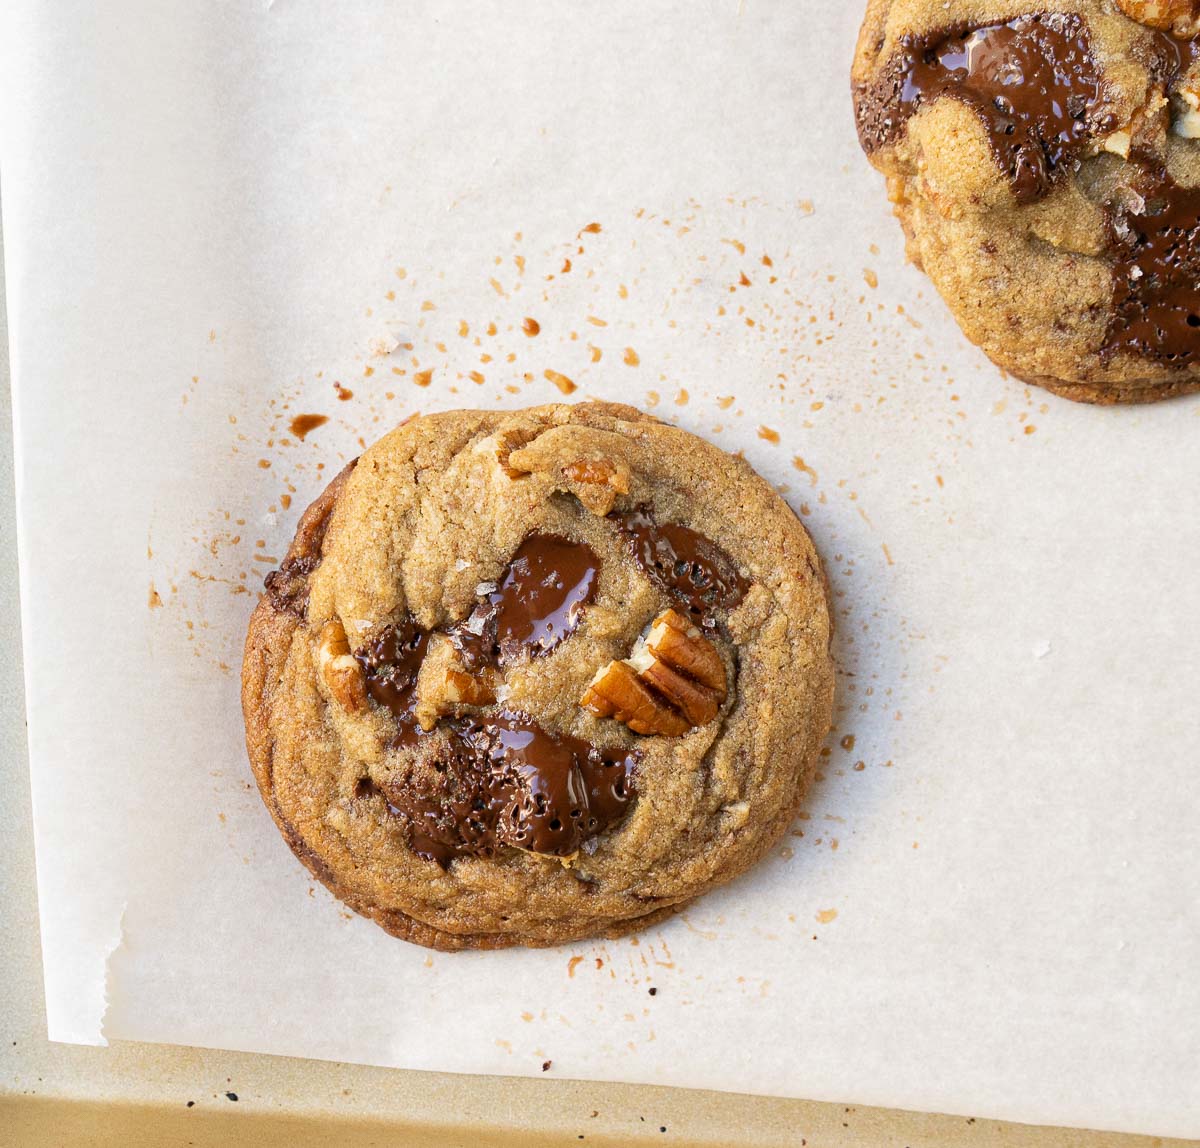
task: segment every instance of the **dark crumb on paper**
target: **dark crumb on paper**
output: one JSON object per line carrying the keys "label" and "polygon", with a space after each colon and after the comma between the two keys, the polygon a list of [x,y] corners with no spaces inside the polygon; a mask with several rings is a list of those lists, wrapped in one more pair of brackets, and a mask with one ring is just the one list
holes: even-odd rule
{"label": "dark crumb on paper", "polygon": [[650,987],[648,990],[649,996],[653,996],[657,995],[657,991],[658,991],[656,987]]}
{"label": "dark crumb on paper", "polygon": [[667,1127],[665,1126],[660,1126],[660,1133],[666,1133],[667,1131]]}
{"label": "dark crumb on paper", "polygon": [[232,1102],[237,1102],[239,1098],[237,1094],[231,1091],[227,1091],[225,1095],[227,1099]]}
{"label": "dark crumb on paper", "polygon": [[186,1108],[191,1108],[195,1106],[195,1101],[189,1100],[186,1104]]}
{"label": "dark crumb on paper", "polygon": [[552,1064],[552,1060],[548,1059],[542,1063],[542,1071],[545,1072],[551,1068]]}

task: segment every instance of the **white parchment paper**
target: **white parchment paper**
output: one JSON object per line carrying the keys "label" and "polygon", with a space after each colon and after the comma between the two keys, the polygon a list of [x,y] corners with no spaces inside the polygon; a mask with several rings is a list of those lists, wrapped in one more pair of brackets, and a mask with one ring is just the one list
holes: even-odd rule
{"label": "white parchment paper", "polygon": [[[846,76],[861,5],[774,0],[607,3],[122,3],[9,1],[0,17],[0,152],[17,426],[20,545],[38,871],[50,1036],[75,1043],[130,1038],[469,1072],[552,1075],[707,1087],[1170,1134],[1200,1135],[1200,940],[1196,688],[1200,675],[1200,403],[1113,412],[1072,406],[1005,379],[962,339],[926,280],[903,263],[899,230],[855,140]],[[755,872],[638,939],[540,952],[439,955],[402,944],[342,910],[290,856],[254,792],[244,756],[238,698],[239,646],[262,576],[283,553],[300,511],[344,460],[414,410],[559,400],[558,375],[590,395],[635,402],[747,456],[804,515],[829,565],[838,611],[839,710],[821,780],[784,846]],[[299,412],[329,417],[302,441],[288,427]]]}

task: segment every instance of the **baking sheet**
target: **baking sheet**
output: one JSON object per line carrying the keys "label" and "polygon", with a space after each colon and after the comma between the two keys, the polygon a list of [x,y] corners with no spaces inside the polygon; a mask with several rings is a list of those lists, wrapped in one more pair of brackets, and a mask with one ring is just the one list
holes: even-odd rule
{"label": "baking sheet", "polygon": [[[1197,517],[1196,402],[1123,412],[1073,407],[1004,379],[962,340],[926,281],[901,262],[899,232],[854,139],[845,79],[858,13],[812,3],[341,6],[281,0],[268,5],[8,5],[4,17],[0,156],[13,358],[23,605],[39,886],[50,1036],[74,1042],[129,1038],[467,1072],[547,1075],[708,1087],[1180,1135],[1200,1132],[1198,848],[1196,844]],[[582,396],[631,400],[747,456],[804,515],[827,561],[838,606],[839,714],[820,782],[784,846],[754,873],[638,939],[535,953],[429,955],[345,914],[290,858],[253,791],[241,744],[236,685],[241,639],[261,576],[282,553],[299,511],[343,460],[414,410],[558,400],[565,378]],[[329,417],[301,442],[288,426],[302,412]]]}

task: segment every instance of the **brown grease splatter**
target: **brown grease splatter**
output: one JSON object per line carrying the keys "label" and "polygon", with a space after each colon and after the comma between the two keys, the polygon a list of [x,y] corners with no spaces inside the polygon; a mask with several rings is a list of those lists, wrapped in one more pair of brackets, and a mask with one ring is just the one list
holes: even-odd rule
{"label": "brown grease splatter", "polygon": [[792,461],[794,467],[798,470],[808,475],[812,486],[817,485],[818,479],[817,472],[807,464],[801,456],[795,455]]}
{"label": "brown grease splatter", "polygon": [[298,414],[291,419],[288,431],[303,442],[308,433],[325,424],[328,420],[328,416],[316,414]]}

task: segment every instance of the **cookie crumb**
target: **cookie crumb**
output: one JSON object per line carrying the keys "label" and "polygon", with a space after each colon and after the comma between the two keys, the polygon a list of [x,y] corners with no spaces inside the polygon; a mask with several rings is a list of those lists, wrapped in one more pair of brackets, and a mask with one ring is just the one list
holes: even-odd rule
{"label": "cookie crumb", "polygon": [[577,388],[576,384],[569,378],[559,372],[547,368],[544,372],[544,377],[553,384],[564,394],[572,394]]}

